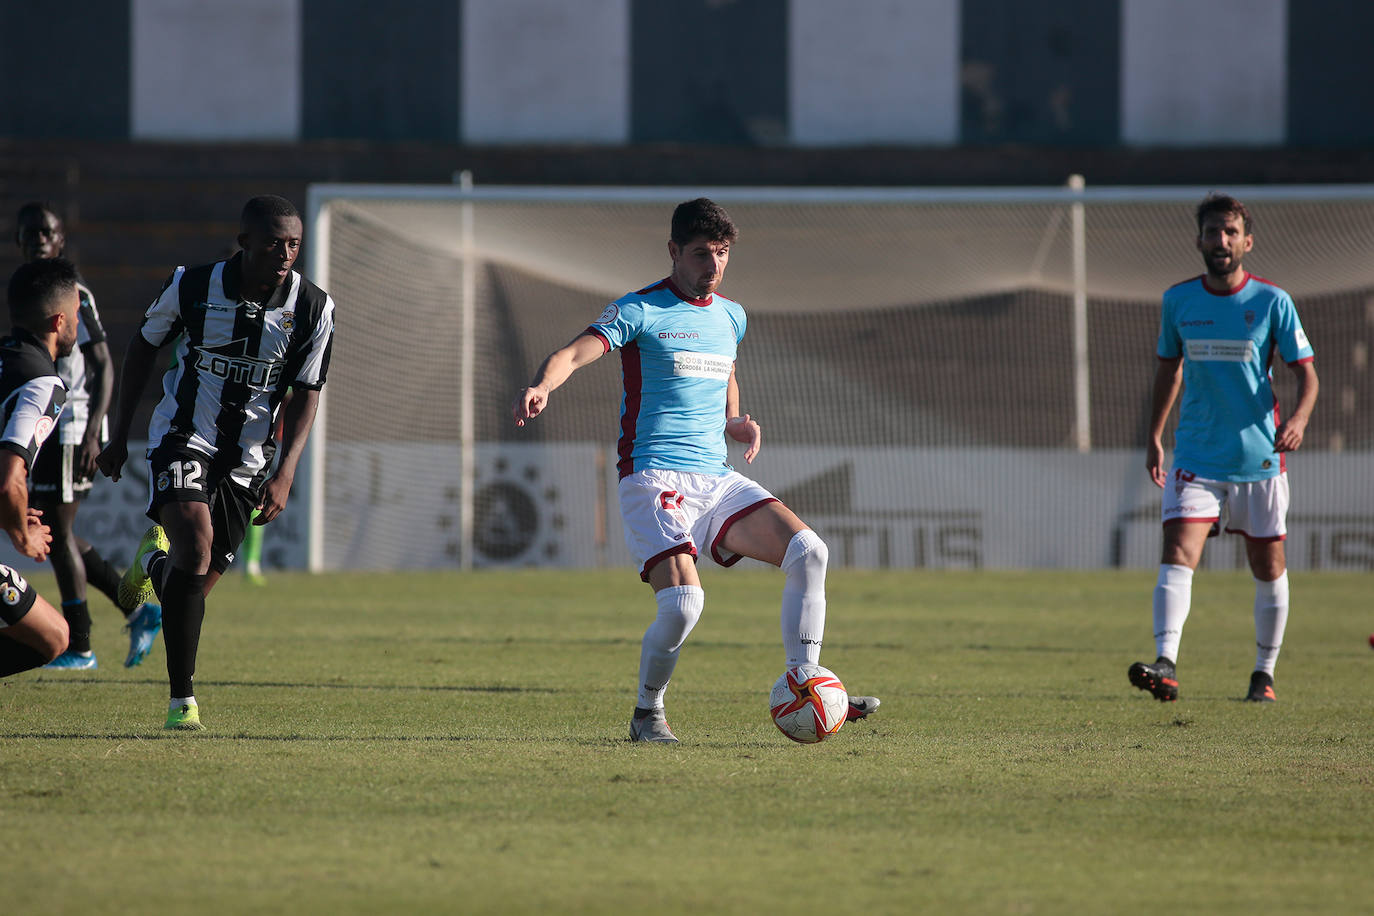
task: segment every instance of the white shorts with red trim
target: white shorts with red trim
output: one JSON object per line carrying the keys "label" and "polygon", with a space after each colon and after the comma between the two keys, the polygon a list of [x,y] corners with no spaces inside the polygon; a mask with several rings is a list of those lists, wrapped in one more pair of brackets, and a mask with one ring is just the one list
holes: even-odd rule
{"label": "white shorts with red trim", "polygon": [[1175,522],[1209,522],[1220,525],[1224,512],[1226,516],[1224,527],[1225,532],[1241,534],[1249,540],[1274,541],[1286,539],[1286,519],[1290,497],[1288,475],[1284,473],[1263,480],[1248,482],[1233,482],[1204,479],[1183,469],[1173,468],[1164,490],[1162,505],[1162,518],[1165,525]]}
{"label": "white shorts with red trim", "polygon": [[713,559],[722,566],[731,566],[740,559],[740,555],[728,552],[720,545],[733,522],[765,504],[778,501],[764,487],[734,471],[719,475],[661,470],[643,470],[619,480],[618,491],[627,547],[639,564],[641,578],[647,581],[649,570],[664,558],[681,552],[697,557],[701,545],[707,545]]}

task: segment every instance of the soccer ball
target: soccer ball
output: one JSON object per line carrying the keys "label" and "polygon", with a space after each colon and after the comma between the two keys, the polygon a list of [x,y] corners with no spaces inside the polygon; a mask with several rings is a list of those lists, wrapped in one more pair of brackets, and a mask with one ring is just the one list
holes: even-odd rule
{"label": "soccer ball", "polygon": [[838,732],[846,720],[848,708],[848,695],[843,683],[829,670],[817,664],[805,664],[789,669],[774,683],[770,698],[771,719],[781,732],[793,741],[810,744],[822,741]]}

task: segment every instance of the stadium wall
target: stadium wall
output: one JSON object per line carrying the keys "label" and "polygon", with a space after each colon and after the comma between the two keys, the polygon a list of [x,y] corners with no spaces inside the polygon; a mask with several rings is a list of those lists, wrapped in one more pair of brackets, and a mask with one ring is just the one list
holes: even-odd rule
{"label": "stadium wall", "polygon": [[[866,449],[769,446],[748,472],[793,507],[827,540],[836,567],[960,569],[997,568],[1151,568],[1159,562],[1159,491],[1145,478],[1139,449],[1100,450],[1086,455],[1039,449]],[[478,446],[474,565],[480,568],[538,566],[631,568],[616,501],[615,449],[592,443],[547,444],[484,443]],[[459,465],[452,443],[336,442],[329,448],[326,569],[439,569],[457,566]],[[1288,563],[1293,570],[1374,571],[1374,489],[1351,490],[1340,483],[1367,477],[1368,455],[1312,453],[1293,456],[1294,512],[1289,516]],[[78,514],[77,532],[114,559],[131,556],[147,523],[145,465],[134,460],[122,486],[99,485]],[[264,563],[269,568],[306,568],[308,507],[298,498],[265,532]],[[1205,568],[1246,568],[1242,538],[1226,537],[1208,546]],[[19,556],[8,543],[0,545],[0,561],[23,572],[47,569]],[[1068,499],[1066,494],[1091,492],[1093,499]]]}
{"label": "stadium wall", "polygon": [[[4,4],[0,12],[0,73],[15,91],[0,110],[0,136],[202,141],[335,138],[485,144],[696,144],[779,147],[878,145],[1215,146],[1359,147],[1374,141],[1374,96],[1356,90],[1374,82],[1374,62],[1362,46],[1374,26],[1374,5],[1337,0],[1036,0],[874,0],[852,5],[819,0],[578,0],[418,0],[388,5],[359,0],[243,0],[229,5],[182,0],[70,0],[59,17],[45,4]],[[63,47],[61,67],[50,56]]]}

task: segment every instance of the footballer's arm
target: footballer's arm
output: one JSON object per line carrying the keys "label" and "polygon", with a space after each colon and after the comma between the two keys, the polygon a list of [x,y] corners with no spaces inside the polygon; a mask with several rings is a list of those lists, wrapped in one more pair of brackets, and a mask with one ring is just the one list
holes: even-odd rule
{"label": "footballer's arm", "polygon": [[307,388],[293,389],[284,406],[284,421],[282,427],[282,452],[276,470],[264,486],[258,514],[253,523],[259,525],[268,524],[284,510],[293,482],[296,471],[316,415],[320,394],[318,389]]}
{"label": "footballer's arm", "polygon": [[10,448],[0,448],[0,524],[9,536],[16,550],[25,556],[40,562],[50,553],[51,535],[47,526],[42,523],[40,511],[30,508],[28,501],[27,468],[24,458]]}
{"label": "footballer's arm", "polygon": [[1295,376],[1297,384],[1297,403],[1291,415],[1285,419],[1276,431],[1275,444],[1277,451],[1290,451],[1298,449],[1303,441],[1306,426],[1309,420],[1317,398],[1319,383],[1313,362],[1310,359],[1289,365]]}
{"label": "footballer's arm", "polygon": [[574,371],[600,358],[607,350],[602,338],[592,333],[584,331],[563,347],[550,354],[541,364],[530,386],[522,390],[514,405],[513,410],[516,426],[524,426],[526,421],[539,415],[547,406],[550,393],[564,383]]}
{"label": "footballer's arm", "polygon": [[77,471],[83,480],[94,476],[96,469],[95,461],[101,449],[101,433],[112,399],[114,384],[114,369],[108,345],[104,340],[80,347],[87,367],[88,417],[77,459],[78,463]]}
{"label": "footballer's arm", "polygon": [[726,396],[726,433],[732,438],[747,445],[744,457],[746,463],[751,463],[761,447],[761,426],[747,414],[739,414],[739,390],[733,364],[728,382]]}
{"label": "footballer's arm", "polygon": [[110,479],[118,481],[128,456],[128,436],[143,392],[156,367],[156,356],[159,348],[148,342],[140,329],[135,331],[127,347],[120,375],[118,397],[112,420],[109,443],[96,459],[97,467]]}
{"label": "footballer's arm", "polygon": [[1162,489],[1166,482],[1166,472],[1163,465],[1163,436],[1168,417],[1181,385],[1182,373],[1182,357],[1172,358],[1159,358],[1152,390],[1152,395],[1146,468],[1153,482]]}

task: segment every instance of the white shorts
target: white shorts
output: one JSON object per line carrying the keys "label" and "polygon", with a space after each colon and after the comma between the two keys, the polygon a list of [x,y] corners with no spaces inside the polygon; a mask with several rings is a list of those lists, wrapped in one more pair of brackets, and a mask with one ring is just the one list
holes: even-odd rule
{"label": "white shorts", "polygon": [[1252,541],[1277,541],[1286,539],[1286,516],[1289,505],[1289,482],[1286,472],[1264,480],[1249,482],[1232,482],[1204,479],[1182,469],[1174,468],[1164,489],[1162,518],[1165,525],[1182,521],[1209,522],[1220,527],[1223,511],[1227,517],[1224,530],[1229,533],[1238,533]]}
{"label": "white shorts", "polygon": [[619,480],[618,491],[627,547],[641,567],[640,578],[647,582],[650,569],[665,557],[685,552],[697,558],[700,545],[708,545],[712,558],[722,566],[734,565],[741,557],[723,550],[721,543],[731,525],[737,520],[765,504],[778,501],[764,487],[734,471],[719,475],[660,470],[643,470]]}

